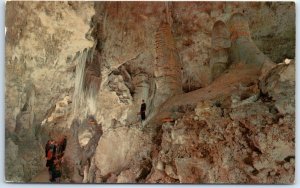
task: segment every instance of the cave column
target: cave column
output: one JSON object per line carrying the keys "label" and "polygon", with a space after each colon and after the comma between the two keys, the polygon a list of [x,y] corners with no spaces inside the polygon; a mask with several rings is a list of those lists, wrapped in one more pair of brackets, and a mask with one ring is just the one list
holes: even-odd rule
{"label": "cave column", "polygon": [[230,51],[231,59],[235,62],[243,62],[243,63],[256,65],[260,68],[261,68],[263,73],[268,69],[269,69],[276,65],[265,55],[258,48],[253,41],[251,37],[248,22],[244,16],[244,15],[240,13],[237,13],[232,15],[230,19],[228,24],[231,35],[232,47],[231,45]]}
{"label": "cave column", "polygon": [[170,25],[167,23],[161,23],[157,31],[156,36],[156,53],[157,55],[154,74],[156,87],[156,93],[154,101],[154,106],[157,107],[170,97],[182,93],[182,86],[181,65],[180,60],[172,34]]}
{"label": "cave column", "polygon": [[229,56],[228,51],[231,45],[230,36],[229,30],[227,28],[224,22],[220,21],[218,21],[214,24],[212,32],[212,39],[211,43],[212,47],[210,57],[211,78],[211,81],[218,77],[223,71],[227,68],[229,60]]}

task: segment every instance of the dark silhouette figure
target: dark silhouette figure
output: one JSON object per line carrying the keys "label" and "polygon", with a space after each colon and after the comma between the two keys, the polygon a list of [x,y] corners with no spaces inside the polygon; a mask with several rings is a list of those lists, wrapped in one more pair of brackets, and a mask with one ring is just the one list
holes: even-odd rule
{"label": "dark silhouette figure", "polygon": [[46,167],[48,167],[48,169],[50,177],[50,181],[52,182],[54,181],[53,179],[54,175],[53,177],[54,161],[58,158],[56,157],[57,143],[53,140],[50,141],[47,151],[48,150],[46,155],[47,159]]}
{"label": "dark silhouette figure", "polygon": [[49,140],[45,146],[45,155],[47,160],[46,167],[48,167],[49,174],[50,178],[49,181],[59,183],[62,175],[62,169],[61,167],[63,162],[63,158],[67,143],[67,136],[65,136],[58,142],[57,142],[54,140],[53,139]]}
{"label": "dark silhouette figure", "polygon": [[141,119],[143,122],[146,118],[145,112],[146,110],[146,105],[143,99],[142,102],[140,111]]}
{"label": "dark silhouette figure", "polygon": [[47,159],[47,154],[50,148],[50,142],[52,141],[48,140],[45,146],[45,156]]}

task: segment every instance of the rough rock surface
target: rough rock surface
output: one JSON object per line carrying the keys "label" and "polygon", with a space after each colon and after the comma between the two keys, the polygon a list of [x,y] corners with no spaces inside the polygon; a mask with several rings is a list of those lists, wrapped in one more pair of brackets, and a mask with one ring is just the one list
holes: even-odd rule
{"label": "rough rock surface", "polygon": [[135,160],[139,161],[143,158],[145,158],[149,155],[151,143],[150,135],[148,135],[136,128],[129,128],[121,127],[114,130],[110,131],[104,133],[99,142],[95,156],[96,162],[96,166],[100,171],[100,175],[105,176],[111,173],[118,173],[122,171],[127,168],[130,168],[130,164]]}
{"label": "rough rock surface", "polygon": [[[6,181],[29,181],[44,169],[44,146],[48,138],[60,139],[64,134],[69,138],[63,168],[63,182],[88,183],[281,183],[292,183],[294,178],[295,146],[295,65],[293,59],[295,55],[295,3],[284,2],[115,2],[8,2],[6,12],[6,114],[5,119],[6,143]],[[142,98],[147,103],[146,120],[142,124],[138,114]],[[243,57],[231,55],[246,52],[251,55]]]}
{"label": "rough rock surface", "polygon": [[[68,96],[72,96],[72,89],[74,86],[74,75],[73,68],[76,61],[70,61],[85,48],[93,47],[93,42],[84,38],[90,29],[89,21],[94,12],[93,3],[82,3],[54,2],[8,2],[6,9],[6,75],[6,114],[5,118],[6,126],[6,136],[12,145],[17,145],[19,149],[10,151],[11,147],[6,147],[6,168],[6,180],[11,181],[29,181],[45,165],[43,148],[47,140],[48,135],[41,135],[41,124],[43,120],[48,118],[54,109],[53,118],[63,117],[57,114],[64,113],[54,104]],[[11,162],[10,158],[15,155],[17,158]],[[13,156],[10,152],[14,152]]]}
{"label": "rough rock surface", "polygon": [[[187,111],[182,118],[177,119],[174,123],[166,123],[162,125],[163,134],[159,153],[153,161],[157,161],[160,165],[154,170],[166,172],[159,175],[155,172],[150,175],[148,182],[163,182],[167,181],[165,174],[170,178],[183,183],[290,183],[294,182],[295,162],[295,116],[293,108],[295,107],[294,96],[292,91],[286,97],[278,97],[288,90],[294,90],[295,85],[294,62],[290,64],[280,64],[269,72],[267,79],[263,80],[260,84],[269,89],[265,94],[259,92],[262,90],[258,86],[258,82],[245,86],[241,89],[224,98],[216,97],[209,100],[204,100],[198,103],[194,110]],[[281,113],[280,108],[287,109]],[[273,97],[276,92],[277,97]]]}
{"label": "rough rock surface", "polygon": [[168,23],[161,23],[158,29],[156,36],[156,51],[157,61],[156,61],[154,74],[155,78],[155,86],[157,94],[154,100],[154,107],[157,107],[168,99],[170,97],[182,93],[182,88],[181,83],[182,83],[181,65],[180,58],[177,51],[173,37],[170,24]]}
{"label": "rough rock surface", "polygon": [[230,33],[225,23],[221,21],[217,21],[214,25],[212,31],[212,35],[211,44],[212,48],[210,56],[211,56],[210,60],[211,72],[211,79],[213,80],[217,77],[222,73],[223,73],[228,66],[229,60],[229,49],[231,46]]}

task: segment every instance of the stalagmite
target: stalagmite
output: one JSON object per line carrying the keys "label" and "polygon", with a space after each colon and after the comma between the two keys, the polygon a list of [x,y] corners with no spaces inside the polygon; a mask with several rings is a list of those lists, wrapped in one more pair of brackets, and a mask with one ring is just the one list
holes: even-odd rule
{"label": "stalagmite", "polygon": [[218,21],[214,24],[212,32],[212,48],[210,56],[211,56],[210,62],[211,70],[211,77],[213,81],[216,77],[217,77],[227,68],[229,59],[228,54],[229,49],[231,45],[230,36],[230,34],[224,22],[220,21]]}
{"label": "stalagmite", "polygon": [[231,16],[231,17],[228,24],[231,35],[230,36],[232,43],[230,50],[231,59],[235,62],[243,62],[247,64],[251,64],[256,65],[261,68],[262,68],[262,73],[269,69],[275,65],[269,58],[260,51],[253,41],[251,37],[248,23],[245,17],[240,13],[236,13]]}
{"label": "stalagmite", "polygon": [[[56,156],[61,164],[48,165],[51,171],[61,175],[60,183],[211,183],[293,184],[295,176],[295,61],[295,3],[273,3],[259,2],[253,3],[169,2],[23,2],[11,1],[6,4],[6,20],[5,75],[5,123],[5,181],[10,182],[50,182],[45,157],[54,161]],[[45,144],[52,139],[58,143],[54,156],[54,145]],[[273,66],[273,61],[279,64],[269,70]]]}
{"label": "stalagmite", "polygon": [[156,92],[156,96],[154,100],[154,106],[158,106],[170,97],[174,95],[182,93],[182,88],[181,67],[180,60],[171,31],[170,25],[166,23],[161,23],[157,32],[156,37],[156,50],[157,60],[155,65],[155,69],[154,76],[155,74]]}

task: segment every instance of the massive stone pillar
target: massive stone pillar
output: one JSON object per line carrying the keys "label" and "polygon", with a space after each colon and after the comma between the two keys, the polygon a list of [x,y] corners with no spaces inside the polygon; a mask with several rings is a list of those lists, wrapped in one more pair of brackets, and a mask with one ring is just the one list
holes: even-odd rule
{"label": "massive stone pillar", "polygon": [[213,80],[216,78],[227,68],[229,60],[229,49],[231,45],[230,36],[230,34],[224,22],[220,21],[218,21],[214,24],[212,32],[212,38],[211,45],[212,43],[212,48],[210,56],[211,78]]}
{"label": "massive stone pillar", "polygon": [[156,87],[156,93],[154,101],[155,108],[165,101],[170,97],[174,95],[182,93],[181,65],[180,60],[172,34],[170,25],[167,23],[161,23],[157,31],[156,36],[156,49],[157,57],[155,67],[155,72],[154,72]]}
{"label": "massive stone pillar", "polygon": [[249,27],[248,23],[245,17],[240,13],[237,13],[232,15],[230,19],[228,24],[231,35],[232,47],[231,45],[230,51],[231,59],[235,62],[243,62],[247,64],[253,64],[258,66],[263,69],[267,69],[275,65],[274,64],[266,55],[265,55],[259,50],[251,38]]}

